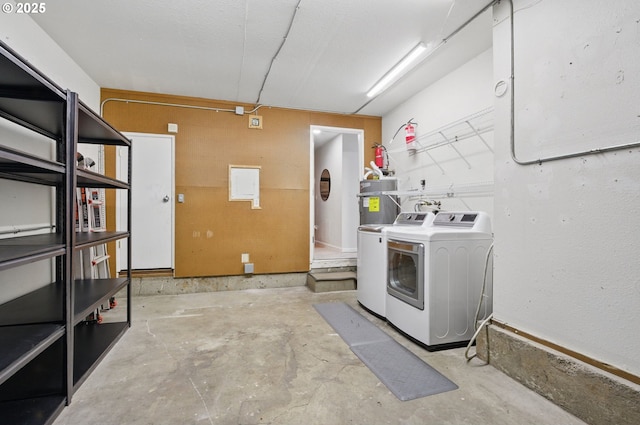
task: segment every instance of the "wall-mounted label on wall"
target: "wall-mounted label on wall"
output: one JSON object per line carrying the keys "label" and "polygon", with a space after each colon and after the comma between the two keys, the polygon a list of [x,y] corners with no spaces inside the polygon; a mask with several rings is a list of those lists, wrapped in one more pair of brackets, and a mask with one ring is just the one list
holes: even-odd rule
{"label": "wall-mounted label on wall", "polygon": [[369,212],[379,212],[380,210],[380,198],[378,197],[369,197],[369,202],[368,209],[369,207]]}

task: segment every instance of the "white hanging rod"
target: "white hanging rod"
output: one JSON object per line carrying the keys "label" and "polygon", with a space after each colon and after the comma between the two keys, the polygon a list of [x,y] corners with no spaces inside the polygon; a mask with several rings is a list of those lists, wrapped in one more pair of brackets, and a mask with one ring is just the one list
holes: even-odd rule
{"label": "white hanging rod", "polygon": [[401,197],[406,196],[410,199],[427,197],[432,198],[446,198],[462,196],[492,196],[494,192],[494,182],[484,182],[482,183],[475,183],[445,186],[421,189],[409,190],[375,191],[360,193],[356,196],[361,197],[395,196]]}

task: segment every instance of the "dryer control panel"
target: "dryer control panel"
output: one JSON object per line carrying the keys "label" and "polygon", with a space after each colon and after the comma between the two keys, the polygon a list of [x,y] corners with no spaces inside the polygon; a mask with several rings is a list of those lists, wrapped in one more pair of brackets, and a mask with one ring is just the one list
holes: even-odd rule
{"label": "dryer control panel", "polygon": [[433,225],[436,226],[445,226],[468,227],[473,227],[477,220],[479,215],[477,212],[442,212],[434,218]]}

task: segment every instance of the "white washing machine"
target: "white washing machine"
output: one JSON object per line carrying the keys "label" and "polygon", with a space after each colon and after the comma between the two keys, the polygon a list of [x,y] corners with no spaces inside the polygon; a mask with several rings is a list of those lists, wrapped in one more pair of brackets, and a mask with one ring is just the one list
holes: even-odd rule
{"label": "white washing machine", "polygon": [[386,313],[387,279],[387,269],[388,265],[387,256],[387,233],[389,229],[404,227],[412,228],[425,227],[431,224],[435,215],[431,212],[421,212],[417,213],[400,213],[396,218],[393,224],[381,225],[363,225],[358,228],[357,281],[357,300],[365,309],[381,318],[385,318]]}
{"label": "white washing machine", "polygon": [[[387,229],[387,289],[385,311],[387,321],[403,333],[431,351],[467,345],[475,330],[476,311],[481,295],[488,253],[493,241],[489,216],[482,212],[440,212],[429,225],[415,228],[400,227]],[[487,272],[487,282],[478,321],[488,316],[492,309],[492,278],[490,260]]]}

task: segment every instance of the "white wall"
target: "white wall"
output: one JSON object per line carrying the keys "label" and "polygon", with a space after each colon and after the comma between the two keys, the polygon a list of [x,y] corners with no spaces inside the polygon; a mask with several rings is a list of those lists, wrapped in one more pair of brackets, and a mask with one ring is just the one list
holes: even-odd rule
{"label": "white wall", "polygon": [[[637,148],[525,166],[516,164],[510,155],[511,95],[512,86],[505,95],[496,99],[495,126],[495,250],[494,305],[495,318],[517,328],[640,376],[640,246],[638,242],[640,227],[640,152]],[[518,159],[534,159],[640,140],[640,124],[638,102],[640,95],[640,4],[637,0],[540,2],[515,0],[515,141]],[[494,81],[510,79],[510,53],[509,2],[502,2],[494,7]]]}
{"label": "white wall", "polygon": [[[10,14],[0,13],[0,39],[12,49],[64,89],[68,88],[79,93],[81,100],[91,108],[98,111],[100,99],[100,88],[41,29],[28,15]],[[0,179],[0,191],[2,198],[0,205],[0,230],[8,230],[18,227],[47,224],[52,224],[52,189],[48,187],[8,181]],[[0,273],[0,281],[4,285],[0,294],[0,303],[30,291],[51,281],[51,261],[43,261]],[[0,141],[3,145],[35,153],[44,157],[53,158],[53,141],[36,135],[0,118]],[[93,147],[87,148],[83,147],[82,151],[97,160],[98,151]]]}
{"label": "white wall", "polygon": [[[57,84],[64,89],[69,89],[78,93],[81,100],[95,111],[99,111],[100,99],[100,87],[30,18],[28,14],[2,13],[0,17],[0,39]],[[7,2],[15,4],[13,0]]]}
{"label": "white wall", "polygon": [[[331,247],[340,248],[342,243],[342,205],[343,199],[342,195],[343,167],[343,135],[340,134],[319,148],[315,150],[315,173],[314,185],[316,185],[315,198],[315,222],[316,228],[315,237],[315,241]],[[320,175],[325,168],[329,171],[331,180],[329,198],[325,201],[321,199],[319,189]]]}
{"label": "white wall", "polygon": [[343,137],[343,158],[342,203],[342,240],[341,247],[343,252],[357,252],[357,229],[359,225],[358,202],[357,194],[359,193],[359,182],[361,174],[361,170],[353,164],[361,164],[359,157],[359,150],[358,135],[346,133],[342,135]]}
{"label": "white wall", "polygon": [[[493,106],[492,83],[492,50],[487,50],[417,94],[382,118],[383,141],[390,158],[390,169],[395,170],[398,181],[398,190],[410,190],[419,189],[421,180],[426,180],[426,189],[481,183],[491,183],[493,179],[493,154],[478,137],[468,137],[455,143],[456,148],[464,155],[470,166],[449,146],[443,146],[413,155],[409,154],[405,146],[405,132],[401,130],[391,144],[390,141],[398,128],[412,118],[417,123],[416,136],[420,145],[424,147],[443,141],[443,137],[437,133],[430,137],[425,137],[436,130],[483,110],[489,109]],[[493,201],[491,197],[484,196],[472,198],[441,198],[443,208],[449,210],[464,210],[473,209],[485,211],[492,215]],[[482,117],[483,137],[490,147],[493,143],[492,112]],[[464,122],[454,128],[443,132],[447,138],[453,139],[458,135],[467,134],[472,131]],[[402,211],[414,211],[415,200],[406,196],[401,199]],[[434,159],[440,166],[435,164]]]}
{"label": "white wall", "polygon": [[[345,132],[338,135],[326,143],[314,150],[314,174],[315,196],[314,203],[315,225],[315,238],[317,242],[344,252],[357,252],[357,228],[359,224],[358,197],[361,172],[359,167],[362,162],[360,148],[360,134]],[[320,175],[325,168],[329,171],[331,179],[331,188],[329,197],[325,202],[320,198],[319,187]]]}
{"label": "white wall", "polygon": [[[28,14],[0,13],[0,39],[19,55],[31,64],[64,90],[68,89],[78,93],[80,100],[96,112],[100,113],[100,86],[87,75],[31,18]],[[83,145],[78,150],[97,161],[99,155],[97,146]],[[0,124],[0,131],[8,126],[1,119]],[[29,149],[36,148],[32,144]],[[28,138],[31,132],[26,132]],[[8,2],[15,4],[14,0]],[[20,144],[24,143],[21,139]]]}

